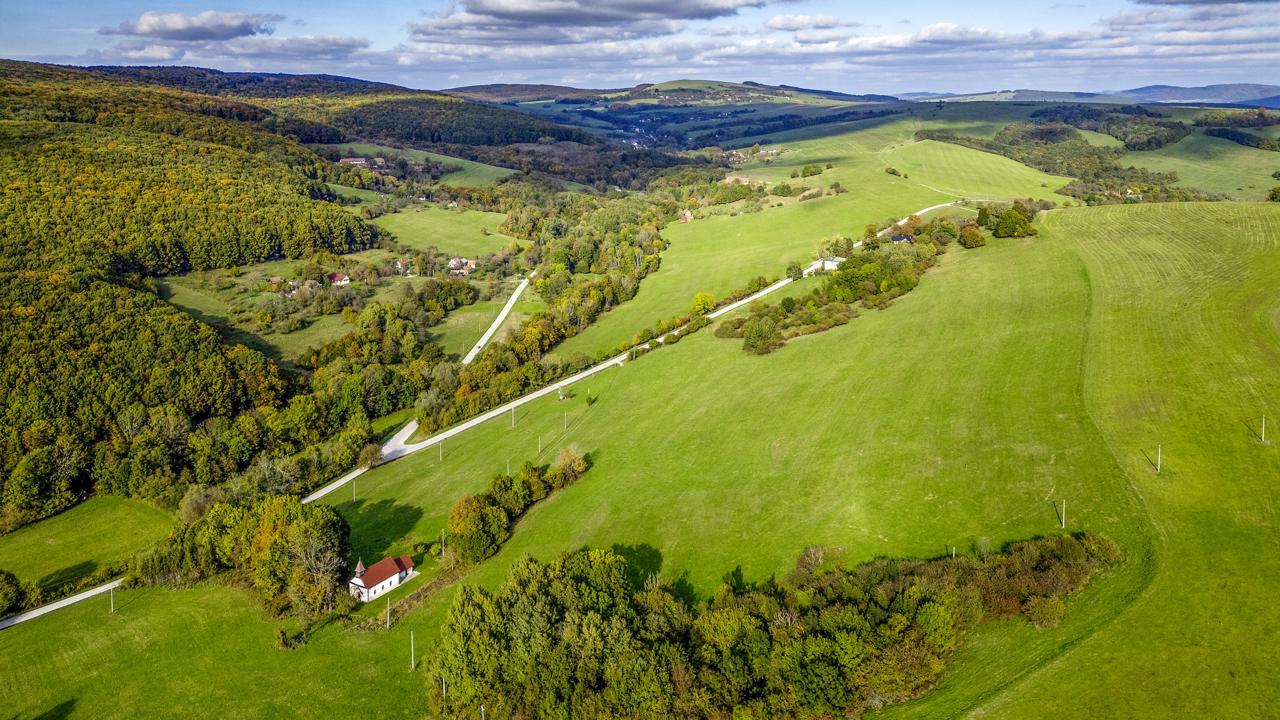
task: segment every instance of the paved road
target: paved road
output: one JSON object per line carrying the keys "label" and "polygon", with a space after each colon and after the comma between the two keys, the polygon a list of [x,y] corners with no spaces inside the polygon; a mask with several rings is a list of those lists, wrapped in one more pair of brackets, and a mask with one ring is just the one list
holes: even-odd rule
{"label": "paved road", "polygon": [[19,614],[4,620],[0,621],[0,631],[62,608],[105,593],[123,584],[123,579],[118,579],[103,585],[98,586],[69,597],[27,612]]}
{"label": "paved road", "polygon": [[[410,422],[382,446],[382,453],[385,462],[437,445],[470,429],[528,403],[613,367],[620,367],[629,357],[628,351],[557,382],[495,408],[460,424],[416,443],[407,442],[419,429],[416,420]],[[793,282],[790,278],[784,278],[753,294],[709,313],[708,318],[716,319],[777,291]],[[367,471],[367,468],[359,468],[341,477],[304,498],[303,502],[310,503],[331,493]],[[918,215],[956,204],[960,201],[953,201],[924,208],[912,214]],[[809,276],[821,266],[821,261],[816,261],[805,269],[804,274]],[[504,316],[520,292],[519,288],[504,310]],[[682,331],[678,329],[659,338],[659,342]],[[898,225],[894,225],[879,232],[882,237]],[[855,247],[862,245],[860,240]]]}
{"label": "paved road", "polygon": [[[613,367],[621,367],[629,355],[628,351],[564,379],[507,403],[417,443],[407,442],[419,428],[416,420],[409,423],[384,444],[382,449],[385,462],[437,445],[470,429],[528,403]],[[0,630],[104,593],[121,584],[123,580],[117,580],[31,611],[0,621]],[[469,363],[493,336],[530,281],[527,277],[518,287],[490,328],[462,362]],[[793,282],[790,278],[784,278],[754,294],[718,309],[707,315],[712,319],[718,318],[785,287]],[[368,468],[356,468],[303,499],[303,503],[310,503],[329,494],[367,472]],[[919,215],[948,206],[957,205],[959,200],[927,207],[912,214]],[[820,267],[822,261],[816,261],[805,269],[804,275],[810,275]],[[683,330],[678,329],[658,338],[659,343]],[[883,236],[895,228],[897,224],[880,231],[879,235]]]}
{"label": "paved road", "polygon": [[506,303],[497,317],[488,329],[462,360],[463,365],[470,364],[500,328],[518,300],[530,283],[532,276],[537,273],[535,269],[531,274],[520,283]]}

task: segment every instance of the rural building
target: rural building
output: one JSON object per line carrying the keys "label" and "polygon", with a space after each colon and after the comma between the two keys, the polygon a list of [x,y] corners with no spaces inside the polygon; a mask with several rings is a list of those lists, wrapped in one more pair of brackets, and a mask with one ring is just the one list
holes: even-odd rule
{"label": "rural building", "polygon": [[840,264],[844,262],[846,258],[835,256],[827,256],[821,258],[821,269],[825,271],[834,271],[838,269]]}
{"label": "rural building", "polygon": [[412,260],[409,258],[399,258],[394,261],[393,266],[396,273],[412,277]]}
{"label": "rural building", "polygon": [[686,223],[691,222],[693,218],[693,214],[691,210],[686,209],[681,213],[680,217],[680,221]]}
{"label": "rural building", "polygon": [[449,260],[447,267],[450,275],[457,277],[464,277],[468,276],[476,270],[476,261],[461,257],[454,257]]}
{"label": "rural building", "polygon": [[384,558],[366,569],[361,559],[357,564],[354,575],[349,582],[349,591],[352,596],[363,602],[367,602],[396,587],[414,574],[414,562],[409,556]]}
{"label": "rural building", "polygon": [[331,285],[340,286],[345,286],[350,284],[351,280],[346,274],[334,272],[328,275],[327,278]]}
{"label": "rural building", "polygon": [[368,159],[360,157],[348,157],[339,159],[338,163],[341,165],[356,167],[368,167],[369,163]]}
{"label": "rural building", "polygon": [[892,236],[891,242],[896,243],[903,243],[914,244],[914,236],[907,234],[897,234]]}

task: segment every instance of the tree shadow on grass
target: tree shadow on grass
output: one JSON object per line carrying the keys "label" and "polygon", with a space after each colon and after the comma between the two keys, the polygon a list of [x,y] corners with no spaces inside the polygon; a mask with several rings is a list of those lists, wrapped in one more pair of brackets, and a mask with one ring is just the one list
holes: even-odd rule
{"label": "tree shadow on grass", "polygon": [[382,558],[399,541],[414,528],[423,515],[423,511],[418,507],[398,504],[392,499],[373,502],[362,500],[341,505],[338,509],[346,519],[351,529],[351,555],[354,560],[363,559],[367,565]]}
{"label": "tree shadow on grass", "polygon": [[72,584],[89,575],[97,570],[98,564],[94,561],[83,561],[73,565],[60,569],[41,578],[38,583],[39,587],[46,593],[54,592],[67,585]]}
{"label": "tree shadow on grass", "polygon": [[61,720],[70,717],[74,711],[77,703],[77,699],[73,698],[65,701],[33,717],[33,720]]}
{"label": "tree shadow on grass", "polygon": [[[651,577],[660,576],[663,560],[661,552],[652,546],[643,543],[635,545],[614,544],[610,549],[624,558],[627,562],[627,580],[634,591],[642,591]],[[686,571],[670,581],[670,587],[673,594],[687,605],[692,607],[699,600]]]}

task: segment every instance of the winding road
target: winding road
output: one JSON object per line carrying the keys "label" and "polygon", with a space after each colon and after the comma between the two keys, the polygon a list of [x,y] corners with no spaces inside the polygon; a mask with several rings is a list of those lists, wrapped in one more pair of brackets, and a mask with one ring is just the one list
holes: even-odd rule
{"label": "winding road", "polygon": [[[382,446],[384,463],[436,445],[526,404],[611,368],[620,367],[626,362],[630,354],[629,350],[578,373],[504,404],[416,443],[410,443],[409,439],[418,431],[417,420],[411,421]],[[709,313],[707,317],[714,320],[781,289],[794,282],[791,278],[784,278],[755,293]],[[469,364],[494,334],[529,281],[526,279],[517,289],[494,324],[462,362]],[[303,503],[313,502],[331,493],[366,472],[369,468],[357,468],[304,498]],[[922,208],[912,215],[921,215],[934,210],[956,205],[961,201],[953,201]],[[820,267],[822,260],[817,260],[805,269],[804,275],[811,275]],[[663,342],[666,338],[684,332],[682,327],[658,338],[657,342]],[[879,235],[884,236],[900,225],[901,221],[880,231]],[[862,245],[860,240],[854,247]]]}
{"label": "winding road", "polygon": [[[495,408],[462,423],[416,443],[408,442],[418,429],[417,420],[409,422],[382,446],[382,453],[385,462],[437,445],[483,423],[507,413],[521,406],[612,368],[621,367],[631,354],[629,350],[582,371]],[[124,579],[118,579],[31,611],[0,620],[0,630],[7,628],[107,592],[121,585]],[[532,275],[521,282],[487,331],[463,359],[463,364],[469,364],[495,335],[530,282]],[[709,313],[708,319],[719,318],[785,287],[794,281],[790,278],[784,278],[755,293]],[[333,492],[368,471],[367,467],[354,469],[304,498],[302,502],[311,503]],[[927,207],[912,214],[918,215],[957,204],[959,200]],[[821,267],[822,260],[817,260],[804,270],[804,276],[811,275]],[[682,333],[685,328],[679,328],[658,338],[658,342]],[[900,225],[901,221],[880,231],[878,236],[884,236]],[[854,247],[862,245],[860,240]]]}

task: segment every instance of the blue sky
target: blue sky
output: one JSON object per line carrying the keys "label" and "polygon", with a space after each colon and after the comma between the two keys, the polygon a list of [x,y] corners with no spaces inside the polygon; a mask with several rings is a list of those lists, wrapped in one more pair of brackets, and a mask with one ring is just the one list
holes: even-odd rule
{"label": "blue sky", "polygon": [[607,88],[688,77],[795,84],[855,92],[968,91],[1014,88],[1109,90],[1157,83],[1196,85],[1223,82],[1280,83],[1280,0],[1105,0],[1099,3],[1050,0],[947,2],[903,0],[871,3],[822,0],[429,0],[423,2],[266,0],[251,3],[169,2],[8,0],[0,14],[0,56],[75,64],[183,64],[234,70],[335,73],[431,89],[492,82],[538,82]]}

